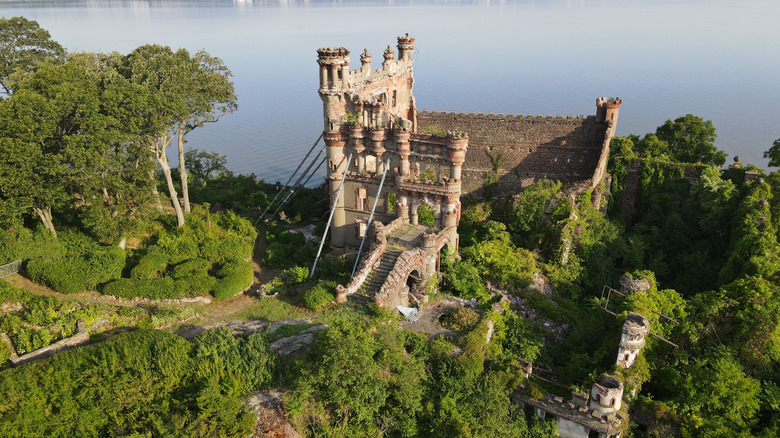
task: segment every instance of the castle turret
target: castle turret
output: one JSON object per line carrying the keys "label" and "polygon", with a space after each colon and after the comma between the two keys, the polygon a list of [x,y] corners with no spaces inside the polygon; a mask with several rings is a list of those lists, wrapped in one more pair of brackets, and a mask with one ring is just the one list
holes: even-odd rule
{"label": "castle turret", "polygon": [[610,375],[604,374],[601,379],[600,383],[594,383],[591,392],[590,401],[589,405],[591,409],[598,410],[603,414],[614,412],[620,410],[622,403],[622,399],[624,386],[622,382]]}
{"label": "castle turret", "polygon": [[340,97],[349,87],[348,79],[349,77],[349,56],[350,51],[344,48],[321,48],[317,50],[318,56],[318,63],[320,67],[319,82],[319,93],[322,100],[323,100],[325,131],[337,131],[340,127],[341,119],[345,113],[345,105]]}
{"label": "castle turret", "polygon": [[383,54],[384,60],[382,64],[383,70],[387,70],[388,68],[394,60],[395,58],[395,53],[392,48],[391,45],[388,45]]}
{"label": "castle turret", "polygon": [[398,47],[398,56],[399,60],[404,61],[411,61],[411,55],[414,50],[414,46],[415,38],[411,37],[406,32],[405,36],[400,36],[397,38],[398,42],[397,49]]}
{"label": "castle turret", "polygon": [[645,337],[650,331],[650,325],[648,319],[640,315],[630,311],[623,326],[616,362],[616,365],[626,368],[630,368],[635,361],[640,351],[645,344]]}
{"label": "castle turret", "polygon": [[614,136],[617,124],[619,111],[622,103],[622,99],[609,97],[601,97],[597,99],[597,121],[610,123],[610,126],[608,134],[610,138]]}

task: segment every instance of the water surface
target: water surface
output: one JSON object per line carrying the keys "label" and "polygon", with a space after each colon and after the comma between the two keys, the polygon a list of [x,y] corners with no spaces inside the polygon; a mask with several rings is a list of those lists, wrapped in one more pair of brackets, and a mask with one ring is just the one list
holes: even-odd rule
{"label": "water surface", "polygon": [[240,110],[191,134],[187,146],[224,152],[233,171],[256,174],[269,181],[285,181],[322,130],[322,104],[317,94],[318,76],[315,49],[325,46],[344,46],[352,51],[353,68],[359,67],[359,53],[366,47],[374,54],[374,68],[379,68],[384,48],[404,32],[416,37],[414,92],[420,109],[526,114],[594,115],[597,96],[618,96],[623,99],[617,135],[652,133],[664,120],[691,113],[713,121],[718,133],[717,146],[745,162],[767,167],[762,154],[780,134],[780,87],[778,83],[780,56],[779,2],[769,0],[677,1],[642,0],[452,1],[105,1],[15,2],[0,1],[0,16],[21,15],[37,21],[70,51],[117,51],[126,53],[143,44],[154,43],[195,50],[203,49],[223,59],[233,72]]}

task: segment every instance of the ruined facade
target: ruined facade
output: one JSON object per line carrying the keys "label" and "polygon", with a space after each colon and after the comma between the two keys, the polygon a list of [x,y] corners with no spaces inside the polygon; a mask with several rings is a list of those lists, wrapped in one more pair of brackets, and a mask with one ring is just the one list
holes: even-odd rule
{"label": "ruined facade", "polygon": [[[369,254],[350,283],[339,289],[340,298],[366,288],[365,282],[371,283],[376,303],[407,305],[403,296],[416,287],[410,280],[399,277],[419,271],[408,268],[422,263],[426,268],[416,274],[421,283],[432,277],[442,246],[458,249],[457,227],[461,212],[460,193],[479,195],[489,179],[501,195],[510,196],[540,178],[560,179],[575,191],[598,187],[604,178],[609,151],[609,141],[614,136],[621,99],[597,98],[595,116],[526,116],[429,112],[418,112],[413,92],[413,58],[415,39],[407,35],[397,38],[397,53],[390,45],[384,50],[381,68],[374,70],[371,65],[373,57],[366,48],[360,56],[361,68],[350,70],[350,51],[345,48],[322,48],[318,50],[319,94],[323,102],[323,135],[327,151],[327,177],[333,212],[331,244],[336,254],[354,253],[372,227],[367,221],[375,204],[374,221],[382,225],[398,224],[417,225],[420,207],[427,206],[434,213],[434,225],[421,236],[397,240],[401,252],[412,249],[408,245],[429,245],[415,256],[394,254],[373,234]],[[389,233],[414,232],[395,225],[385,230],[386,238],[391,238]],[[409,266],[403,269],[391,267],[398,259]],[[383,279],[373,278],[370,273],[382,269]],[[597,206],[600,198],[597,190],[594,199]],[[393,285],[386,284],[385,279],[396,281]]]}
{"label": "ruined facade", "polygon": [[[318,63],[320,67],[320,95],[323,101],[324,123],[324,138],[327,146],[328,172],[332,206],[343,177],[343,188],[335,207],[331,243],[338,254],[356,249],[368,226],[367,221],[371,208],[378,199],[375,219],[386,225],[398,216],[416,225],[420,205],[428,205],[435,213],[435,228],[447,230],[450,245],[457,245],[456,229],[460,214],[461,170],[468,145],[468,137],[463,133],[450,132],[440,135],[418,133],[416,129],[417,111],[413,95],[412,55],[415,39],[407,36],[398,38],[398,58],[390,46],[384,51],[381,69],[373,70],[371,66],[372,55],[366,49],[361,56],[361,69],[349,70],[349,50],[342,48],[324,48],[318,50]],[[379,183],[387,170],[383,193],[378,193]]]}

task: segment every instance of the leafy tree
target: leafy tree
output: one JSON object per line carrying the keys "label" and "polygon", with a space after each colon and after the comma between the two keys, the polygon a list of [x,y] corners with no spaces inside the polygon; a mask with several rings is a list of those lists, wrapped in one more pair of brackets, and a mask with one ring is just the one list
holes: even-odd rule
{"label": "leafy tree", "polygon": [[[220,59],[200,50],[193,57],[184,49],[173,51],[169,46],[145,45],[136,49],[126,56],[121,72],[133,83],[145,86],[155,97],[155,103],[147,114],[158,128],[148,137],[148,145],[164,176],[177,218],[178,226],[184,226],[184,213],[190,211],[186,163],[184,151],[185,135],[205,123],[216,121],[223,115],[236,109],[237,105],[230,72]],[[173,182],[166,150],[175,139],[177,143],[182,193],[183,211]]]}
{"label": "leafy tree", "polygon": [[226,167],[227,159],[221,152],[213,152],[203,151],[196,149],[187,149],[184,153],[186,170],[198,184],[201,187],[205,186],[207,180],[224,175],[230,174]]}
{"label": "leafy tree", "polygon": [[773,144],[768,150],[764,152],[763,157],[770,160],[768,164],[771,167],[780,167],[780,139],[778,139],[773,142]]}
{"label": "leafy tree", "polygon": [[679,412],[687,415],[689,428],[698,429],[696,435],[717,436],[731,435],[736,431],[745,431],[753,422],[753,418],[760,406],[759,394],[760,388],[759,382],[745,374],[740,365],[727,348],[716,348],[694,363],[689,370],[679,393]]}
{"label": "leafy tree", "polygon": [[14,200],[12,205],[36,212],[46,228],[56,235],[52,217],[52,209],[65,205],[68,199],[65,184],[69,170],[64,153],[70,136],[77,134],[81,115],[94,113],[94,87],[76,69],[48,67],[40,71],[0,106],[0,140],[4,153],[0,158],[0,167],[7,170],[0,175],[0,197]]}
{"label": "leafy tree", "polygon": [[150,129],[140,107],[148,105],[148,94],[144,88],[130,83],[117,72],[116,67],[121,59],[116,53],[111,55],[85,53],[72,56],[68,63],[85,72],[86,80],[97,85],[95,111],[82,127],[78,137],[74,137],[68,148],[68,160],[74,170],[70,182],[70,187],[80,206],[82,223],[100,239],[108,242],[119,240],[119,246],[123,248],[127,232],[136,224],[135,217],[144,211],[151,199],[151,188],[154,183],[149,178],[152,166],[148,149],[142,144],[140,135]]}
{"label": "leafy tree", "polygon": [[[661,126],[657,128],[655,135],[659,141],[667,143],[669,154],[676,161],[687,163],[701,162],[718,166],[722,166],[725,162],[727,154],[715,147],[714,142],[716,136],[715,129],[711,121],[705,121],[696,115],[688,114],[672,121],[668,120]],[[662,148],[658,143],[655,149]]]}
{"label": "leafy tree", "polygon": [[23,17],[14,17],[10,18],[0,18],[0,84],[7,96],[14,92],[17,83],[35,71],[43,64],[47,62],[63,62],[66,52],[58,43],[50,38],[50,34],[39,26],[37,22],[29,20]]}

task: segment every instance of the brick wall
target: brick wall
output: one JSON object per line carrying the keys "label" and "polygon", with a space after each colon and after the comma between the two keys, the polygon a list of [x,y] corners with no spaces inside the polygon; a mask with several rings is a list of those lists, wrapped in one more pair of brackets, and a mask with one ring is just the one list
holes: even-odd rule
{"label": "brick wall", "polygon": [[463,168],[463,193],[472,193],[483,187],[487,173],[494,171],[493,160],[499,157],[498,186],[499,193],[513,193],[520,187],[542,178],[558,179],[567,183],[591,179],[598,164],[607,127],[606,123],[597,122],[595,116],[582,117],[503,115],[423,111],[418,114],[417,124],[419,132],[442,131],[466,131],[469,137],[469,146]]}

